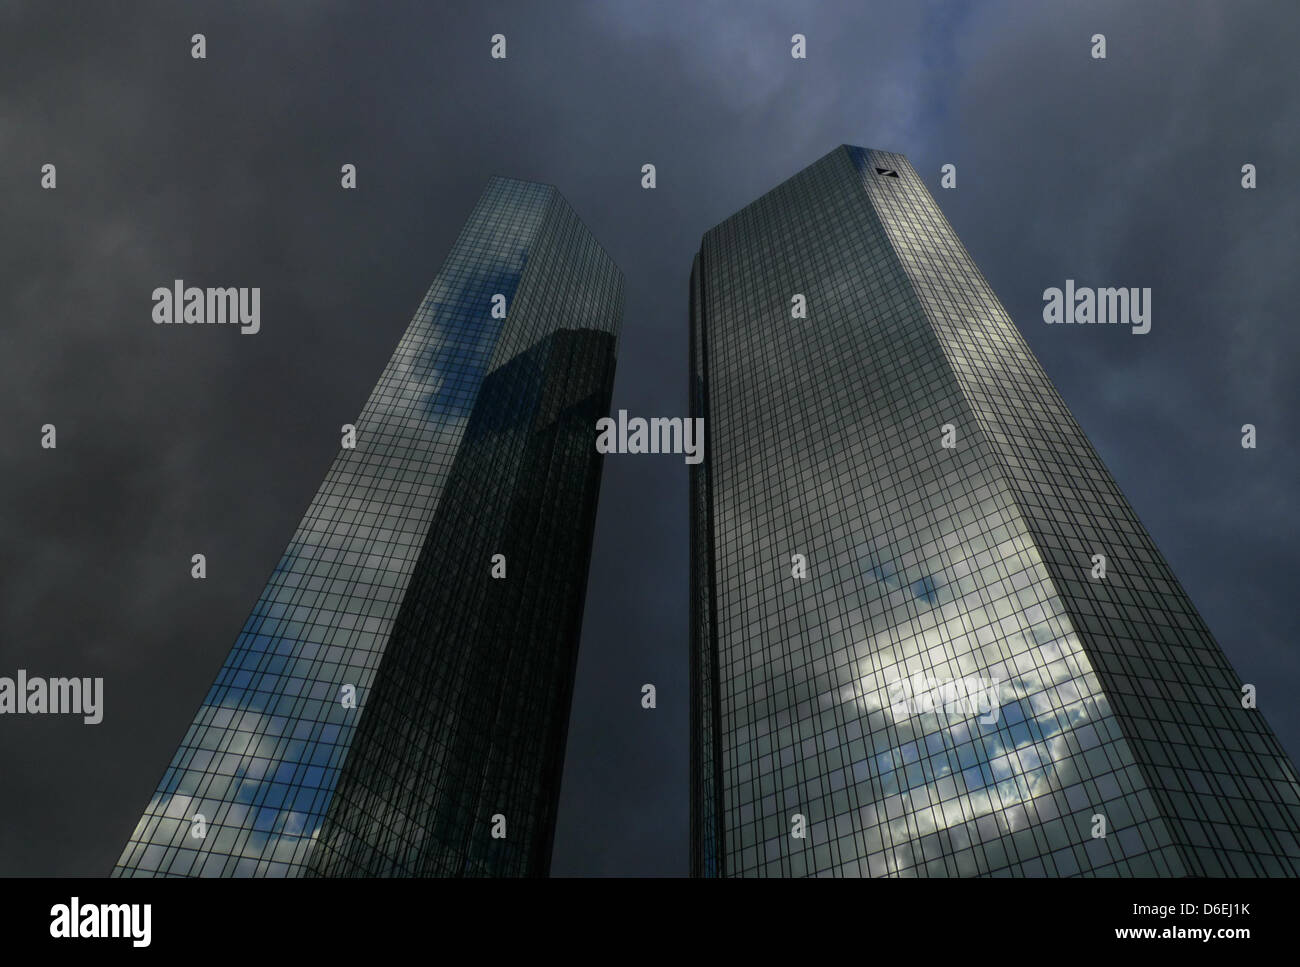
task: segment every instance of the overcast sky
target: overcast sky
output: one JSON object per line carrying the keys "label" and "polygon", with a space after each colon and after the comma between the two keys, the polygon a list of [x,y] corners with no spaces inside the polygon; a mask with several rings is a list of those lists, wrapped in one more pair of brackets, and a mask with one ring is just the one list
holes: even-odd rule
{"label": "overcast sky", "polygon": [[[103,676],[106,695],[102,725],[59,716],[0,717],[0,874],[104,874],[110,869],[336,451],[339,426],[356,416],[490,174],[554,183],[627,275],[627,297],[613,407],[644,415],[685,415],[688,269],[704,231],[842,142],[901,152],[912,161],[1159,545],[1294,760],[1300,752],[1300,673],[1295,627],[1300,331],[1297,51],[1300,7],[1285,2],[707,2],[477,3],[470,14],[432,3],[0,3],[0,675]],[[607,457],[552,872],[557,874],[683,874],[687,868],[687,469],[680,456]],[[262,288],[262,331],[153,325],[151,290],[173,281]],[[1152,331],[1044,325],[1042,291],[1065,281],[1153,289]],[[358,166],[358,191],[339,188],[341,164]],[[192,553],[208,555],[207,581],[189,578]],[[658,685],[658,709],[639,708],[642,683]],[[1258,425],[1258,450],[1241,449],[1241,424]],[[957,189],[939,190],[939,168],[957,165]],[[492,34],[507,35],[507,60],[489,58]],[[39,447],[43,423],[57,425],[57,450]],[[1244,163],[1258,166],[1258,189],[1239,187]],[[193,33],[207,35],[207,60],[190,58]],[[794,32],[807,35],[807,60],[789,56]],[[1090,58],[1092,34],[1106,34],[1107,59]],[[640,189],[645,162],[657,165],[658,188]],[[39,187],[44,163],[57,165],[57,189]]]}

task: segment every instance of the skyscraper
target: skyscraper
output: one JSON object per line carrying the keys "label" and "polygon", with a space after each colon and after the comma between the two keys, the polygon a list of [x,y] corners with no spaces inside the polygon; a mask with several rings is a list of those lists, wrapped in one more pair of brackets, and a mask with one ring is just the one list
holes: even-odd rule
{"label": "skyscraper", "polygon": [[608,411],[623,298],[623,276],[554,188],[496,177],[489,182],[355,424],[355,446],[341,448],[118,861],[114,876],[538,875],[548,870],[601,466],[593,444],[595,422]]}
{"label": "skyscraper", "polygon": [[897,155],[843,145],[706,233],[691,272],[691,415],[705,417],[709,449],[691,478],[692,873],[705,876],[1294,875],[1300,872],[1300,789],[1296,772],[1160,553],[909,162]]}

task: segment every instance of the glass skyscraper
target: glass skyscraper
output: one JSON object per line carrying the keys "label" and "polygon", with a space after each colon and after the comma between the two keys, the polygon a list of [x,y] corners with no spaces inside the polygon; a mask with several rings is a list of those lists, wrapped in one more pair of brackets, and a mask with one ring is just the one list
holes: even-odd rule
{"label": "glass skyscraper", "polygon": [[843,145],[703,235],[690,286],[692,414],[706,420],[707,459],[691,471],[692,873],[704,876],[848,876],[1295,875],[1300,873],[1300,788],[1295,770],[1153,542],[912,167],[903,156]]}
{"label": "glass skyscraper", "polygon": [[601,468],[594,444],[595,422],[608,413],[623,300],[623,276],[554,188],[496,177],[489,182],[355,424],[355,448],[341,448],[112,872],[120,876],[544,875],[548,869]]}

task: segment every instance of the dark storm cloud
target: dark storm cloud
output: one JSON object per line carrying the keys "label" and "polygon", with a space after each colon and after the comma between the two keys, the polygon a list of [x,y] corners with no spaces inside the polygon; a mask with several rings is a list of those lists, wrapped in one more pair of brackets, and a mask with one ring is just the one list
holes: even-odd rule
{"label": "dark storm cloud", "polygon": [[[391,4],[0,4],[0,162],[3,448],[0,559],[0,672],[105,677],[105,723],[91,728],[47,716],[0,719],[0,873],[100,873],[109,869],[335,451],[339,425],[355,417],[489,174],[555,183],[627,275],[627,302],[614,404],[636,415],[685,415],[687,273],[702,232],[843,141],[902,152],[911,158],[1184,583],[1289,750],[1300,749],[1299,680],[1290,615],[1295,556],[1296,258],[1300,197],[1289,171],[1299,138],[1292,64],[1298,14],[1282,4],[961,4],[621,3],[496,5],[474,9]],[[686,869],[686,471],[680,457],[607,457],[554,862],[555,873],[680,873]],[[1152,287],[1155,309],[1151,334],[1043,325],[1041,290],[1065,282]],[[150,291],[178,277],[190,284],[262,287],[262,332],[152,325]],[[339,190],[339,165],[358,165],[359,191]],[[958,190],[938,190],[938,167],[957,164]],[[189,556],[207,553],[209,580],[189,579]],[[1260,450],[1240,449],[1243,422],[1260,426]],[[1238,169],[1257,163],[1261,188],[1241,191]],[[39,190],[39,167],[58,164],[59,189]],[[38,448],[44,422],[58,424],[59,450]],[[1108,35],[1107,61],[1087,57],[1092,33]],[[208,60],[189,59],[191,33],[207,34]],[[508,35],[507,61],[488,58],[490,35]],[[788,57],[793,32],[808,35],[808,61]],[[639,708],[641,683],[658,685],[659,709]],[[640,190],[640,166],[657,164],[659,188]]]}

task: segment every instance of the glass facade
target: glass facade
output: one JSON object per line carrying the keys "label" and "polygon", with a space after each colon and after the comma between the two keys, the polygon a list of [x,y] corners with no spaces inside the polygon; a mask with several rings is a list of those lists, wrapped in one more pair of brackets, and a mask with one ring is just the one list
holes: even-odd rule
{"label": "glass facade", "polygon": [[[114,876],[474,875],[547,873],[601,465],[593,444],[595,420],[608,413],[623,300],[623,276],[553,187],[496,177],[489,182],[355,424],[357,446],[340,450],[119,859]],[[505,578],[491,577],[493,557],[505,555]],[[505,319],[492,316],[495,295],[505,296]],[[504,839],[492,835],[496,815],[504,817]]]}
{"label": "glass facade", "polygon": [[[705,418],[710,448],[691,478],[692,874],[702,876],[851,876],[1294,875],[1300,873],[1300,788],[1294,767],[1257,710],[1242,707],[1242,684],[1133,511],[910,164],[899,155],[843,145],[705,234],[691,275],[691,414]],[[807,318],[791,318],[796,295],[806,298]],[[1095,576],[1094,555],[1105,555],[1105,577]]]}

